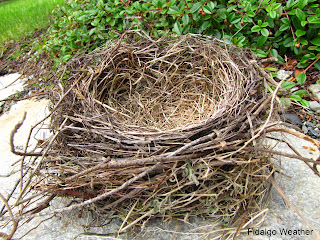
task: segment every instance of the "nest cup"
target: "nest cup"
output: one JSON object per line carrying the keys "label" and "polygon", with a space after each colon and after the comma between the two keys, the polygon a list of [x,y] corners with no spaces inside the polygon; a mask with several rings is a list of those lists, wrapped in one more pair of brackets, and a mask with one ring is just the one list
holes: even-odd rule
{"label": "nest cup", "polygon": [[230,80],[226,69],[221,69],[221,61],[216,57],[217,53],[208,43],[199,48],[193,45],[178,46],[174,48],[168,45],[159,49],[137,49],[138,46],[129,46],[118,53],[105,68],[98,79],[90,83],[83,94],[90,93],[95,102],[101,104],[110,115],[123,124],[157,131],[178,129],[208,120],[217,110],[222,109],[227,101],[232,105],[240,97],[235,93],[245,86],[239,85],[240,79]]}
{"label": "nest cup", "polygon": [[[255,79],[255,75],[249,60],[235,52],[231,53],[226,51],[217,40],[210,43],[198,40],[189,36],[174,43],[168,41],[158,42],[158,44],[149,46],[139,41],[135,44],[122,47],[103,67],[103,71],[99,68],[95,69],[98,76],[94,80],[90,79],[82,83],[78,89],[81,94],[103,108],[101,112],[106,112],[118,123],[144,129],[144,131],[178,130],[197,124],[207,124],[208,120],[214,119],[216,114],[221,110],[226,114],[230,114],[232,110],[238,110],[248,94],[256,94],[256,84],[261,78]],[[105,57],[97,55],[93,60],[102,62]]]}
{"label": "nest cup", "polygon": [[[192,216],[220,217],[223,224],[230,225],[245,212],[250,215],[259,212],[268,191],[266,179],[272,172],[269,156],[250,148],[253,142],[259,146],[259,142],[252,141],[252,135],[265,117],[259,106],[267,99],[262,93],[264,78],[242,51],[215,39],[210,39],[192,35],[154,40],[138,32],[123,35],[124,41],[88,54],[75,57],[60,71],[66,73],[71,91],[60,104],[51,124],[56,129],[65,122],[54,146],[50,151],[50,157],[42,164],[41,179],[46,175],[46,179],[35,183],[35,189],[60,195],[74,197],[80,201],[94,199],[111,190],[118,190],[114,194],[94,202],[89,207],[97,212],[112,215],[121,215],[132,221],[121,230],[155,216],[185,218]],[[137,180],[130,180],[141,175]]]}

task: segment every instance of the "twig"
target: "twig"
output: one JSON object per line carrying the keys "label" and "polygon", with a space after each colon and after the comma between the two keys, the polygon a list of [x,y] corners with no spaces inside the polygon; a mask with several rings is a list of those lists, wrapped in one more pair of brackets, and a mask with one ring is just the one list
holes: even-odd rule
{"label": "twig", "polygon": [[[48,152],[51,146],[52,145],[59,134],[61,130],[64,126],[66,122],[68,119],[66,118],[60,126],[58,130],[54,136],[52,137],[43,154],[34,169],[22,190],[21,191],[16,201],[15,206],[20,200],[22,196],[25,192],[31,181],[33,176],[35,175],[39,168],[42,162],[42,161]],[[23,183],[22,178],[20,182],[21,186],[22,186]]]}
{"label": "twig", "polygon": [[306,73],[316,62],[320,60],[320,55],[316,60],[312,62],[313,63],[309,65],[303,72],[304,73]]}
{"label": "twig", "polygon": [[108,160],[104,163],[102,163],[91,168],[89,168],[72,176],[65,179],[64,180],[65,182],[69,182],[74,180],[80,177],[96,170],[108,168],[121,168],[129,166],[133,166],[149,164],[156,163],[160,161],[163,162],[169,161],[173,161],[185,159],[191,159],[202,156],[200,155],[202,154],[187,154],[189,155],[179,156],[159,156],[142,159],[134,159],[132,158],[122,159],[118,162],[117,159],[112,159]]}
{"label": "twig", "polygon": [[266,73],[263,68],[262,68],[258,65],[256,61],[251,61],[254,65],[265,78],[274,86],[277,86],[278,84],[273,78],[269,76],[270,75]]}
{"label": "twig", "polygon": [[268,58],[259,60],[262,62],[260,63],[264,63],[277,62],[278,60],[278,58],[274,57],[272,57]]}
{"label": "twig", "polygon": [[49,202],[50,204],[51,200],[53,200],[56,195],[54,194],[48,197],[43,201],[35,207],[32,209],[28,210],[28,211],[23,213],[23,214],[27,214],[29,213],[33,214],[38,213],[45,209],[45,208],[49,207]]}
{"label": "twig", "polygon": [[30,96],[26,96],[21,98],[17,98],[13,97],[0,100],[0,102],[3,101],[20,101],[24,100],[38,96],[44,95],[46,94],[40,93],[35,93],[37,94],[33,94]]}
{"label": "twig", "polygon": [[[298,137],[302,139],[310,142],[314,144],[318,149],[320,152],[320,145],[319,141],[316,140],[310,137],[296,131],[291,129],[277,128],[271,128],[266,130],[266,133],[271,132],[277,131],[280,132],[285,132],[293,135]],[[312,168],[315,174],[319,176],[320,176],[320,174],[317,168],[318,163],[320,163],[320,154],[319,156],[313,164],[313,166]]]}
{"label": "twig", "polygon": [[57,209],[50,212],[40,213],[42,212],[31,215],[26,215],[14,218],[12,219],[21,219],[33,217],[38,217],[43,216],[60,213],[68,211],[71,211],[76,209],[81,208],[96,202],[101,201],[107,197],[120,191],[125,189],[131,184],[141,178],[142,178],[154,170],[162,164],[162,162],[158,162],[158,163],[149,168],[143,172],[127,181],[120,186],[112,190],[89,200],[87,200],[81,203],[72,205],[68,207]]}
{"label": "twig", "polygon": [[118,231],[118,235],[121,231],[122,233],[122,230],[124,226],[128,220],[131,214],[135,208],[139,201],[139,199],[137,199],[137,200],[131,208],[130,210],[123,221]]}
{"label": "twig", "polygon": [[[16,231],[18,226],[19,220],[14,220],[14,216],[10,207],[7,201],[4,196],[0,193],[0,197],[4,203],[13,222],[13,226],[10,234],[4,237],[7,237],[4,239],[8,240],[11,240],[13,236]],[[5,234],[0,234],[3,235]]]}
{"label": "twig", "polygon": [[189,8],[186,0],[184,0],[187,8],[189,10],[191,9]]}
{"label": "twig", "polygon": [[31,153],[23,152],[19,152],[15,150],[14,141],[14,136],[18,130],[22,125],[26,118],[26,112],[24,112],[23,119],[18,122],[15,126],[13,130],[11,131],[10,138],[10,149],[12,153],[21,156],[42,156],[42,154],[38,153]]}
{"label": "twig", "polygon": [[236,153],[240,151],[246,147],[247,147],[247,145],[260,136],[263,131],[265,131],[265,128],[268,124],[271,118],[271,116],[273,112],[274,104],[274,100],[281,85],[282,85],[283,81],[281,81],[277,86],[272,95],[270,106],[269,114],[265,122],[261,128],[258,133],[257,133],[252,137],[240,148],[234,152],[230,153],[226,155],[228,157],[235,154]]}
{"label": "twig", "polygon": [[301,160],[307,163],[312,163],[316,165],[320,165],[320,162],[318,162],[312,159],[313,158],[308,158],[297,155],[285,153],[278,151],[268,149],[252,147],[247,147],[243,148],[240,146],[229,146],[225,148],[231,150],[238,150],[242,148],[242,150],[247,150],[251,151],[264,152],[272,154],[286,157],[296,159]]}
{"label": "twig", "polygon": [[[292,26],[290,23],[290,27],[292,34],[292,35],[295,41],[296,37]],[[285,9],[284,11],[287,18],[288,19],[291,21]]]}
{"label": "twig", "polygon": [[123,0],[120,0],[127,8],[128,6]]}

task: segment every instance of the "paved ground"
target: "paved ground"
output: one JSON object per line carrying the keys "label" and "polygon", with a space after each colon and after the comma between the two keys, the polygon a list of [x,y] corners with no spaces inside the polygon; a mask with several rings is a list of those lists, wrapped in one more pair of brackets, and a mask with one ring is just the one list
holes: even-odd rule
{"label": "paved ground", "polygon": [[[19,102],[11,107],[10,111],[0,115],[0,150],[1,154],[0,165],[0,192],[6,196],[19,177],[19,172],[7,178],[6,175],[12,171],[19,169],[17,162],[20,158],[10,152],[9,136],[13,128],[22,118],[23,112],[27,110],[27,118],[15,138],[16,148],[21,148],[25,141],[30,128],[33,124],[43,118],[48,110],[49,101],[45,99],[39,100],[32,99]],[[277,180],[286,192],[287,196],[313,226],[320,232],[320,178],[315,176],[311,170],[301,161],[293,159],[283,158],[273,160],[283,171],[283,175],[277,175]],[[240,239],[255,239],[259,240],[272,239],[316,239],[309,226],[304,223],[290,207],[288,207],[274,188],[270,198],[268,214],[262,226],[253,232],[245,232],[241,235]],[[79,211],[75,211],[56,218],[50,219],[39,226],[22,239],[42,239],[46,240],[83,239],[116,239],[106,233],[115,233],[122,222],[115,219],[103,227],[87,229],[81,226],[96,222],[95,217],[86,212],[80,220],[77,216]],[[145,228],[143,232],[135,237],[131,235],[126,236],[120,235],[119,239],[162,239],[166,240],[173,239],[208,239],[198,234],[203,229],[217,229],[210,222],[194,217],[189,224],[181,223],[177,229],[177,222],[168,222],[164,223],[160,220],[152,220]],[[316,159],[319,153],[312,144],[295,137],[277,134],[275,137],[287,140],[304,156]],[[11,76],[11,80],[0,77],[0,99],[3,99],[14,93],[15,89],[4,88],[19,75]],[[17,238],[25,234],[28,229],[36,226],[48,217],[41,217],[33,220],[26,225],[21,227],[15,236]],[[269,140],[264,143],[278,150],[288,153],[293,152],[286,144]],[[38,131],[32,142],[36,144],[39,139],[45,139],[50,133],[42,125],[42,130]],[[52,209],[61,206],[66,199],[56,199],[51,207]],[[10,225],[0,231],[8,233],[10,229]],[[21,81],[15,83],[21,91]],[[288,235],[290,229],[292,234],[296,233],[299,235]]]}

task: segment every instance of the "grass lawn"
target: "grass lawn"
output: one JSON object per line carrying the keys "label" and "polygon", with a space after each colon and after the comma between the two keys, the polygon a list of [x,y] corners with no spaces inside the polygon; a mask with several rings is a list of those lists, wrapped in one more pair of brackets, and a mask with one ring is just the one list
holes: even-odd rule
{"label": "grass lawn", "polygon": [[0,2],[0,45],[9,40],[16,40],[33,32],[37,29],[50,25],[50,16],[53,10],[56,6],[65,4],[66,0],[8,0],[10,1]]}

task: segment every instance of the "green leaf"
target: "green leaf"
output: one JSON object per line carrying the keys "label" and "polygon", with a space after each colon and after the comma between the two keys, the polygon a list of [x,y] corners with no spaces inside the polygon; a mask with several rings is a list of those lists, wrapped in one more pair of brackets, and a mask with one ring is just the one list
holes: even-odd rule
{"label": "green leaf", "polygon": [[251,11],[249,11],[248,13],[247,11],[247,16],[253,18],[251,17],[255,17],[255,13]]}
{"label": "green leaf", "polygon": [[239,18],[236,18],[231,21],[231,24],[235,24],[241,21],[241,20],[240,16]]}
{"label": "green leaf", "polygon": [[203,6],[203,11],[207,14],[213,14],[214,11],[210,9],[210,7],[209,6],[205,6],[204,8]]}
{"label": "green leaf", "polygon": [[298,95],[290,95],[289,98],[297,101],[299,102],[303,99]]}
{"label": "green leaf", "polygon": [[294,42],[294,41],[293,37],[291,37],[287,38],[283,43],[284,48],[285,47],[289,47],[293,46]]}
{"label": "green leaf", "polygon": [[279,55],[277,56],[278,60],[277,63],[281,64],[285,64],[283,63],[285,62],[283,57]]}
{"label": "green leaf", "polygon": [[188,15],[186,14],[187,15],[183,15],[183,17],[181,19],[184,25],[187,25],[188,24],[190,19]]}
{"label": "green leaf", "polygon": [[301,9],[297,8],[296,11],[296,15],[300,21],[305,21],[306,19],[306,15],[305,14]]}
{"label": "green leaf", "polygon": [[300,55],[302,52],[302,48],[300,45],[297,49],[297,47],[294,47],[294,54],[296,55]]}
{"label": "green leaf", "polygon": [[96,29],[97,28],[92,28],[89,32],[89,36],[90,36],[95,33]]}
{"label": "green leaf", "polygon": [[298,2],[293,0],[288,0],[286,4],[287,9],[289,9],[293,7],[293,6]]}
{"label": "green leaf", "polygon": [[256,52],[258,57],[261,58],[266,58],[268,56],[267,52],[262,51],[264,50],[257,49]]}
{"label": "green leaf", "polygon": [[261,33],[263,36],[268,37],[269,35],[269,31],[265,28],[264,27],[261,31]]}
{"label": "green leaf", "polygon": [[251,32],[259,32],[261,29],[261,27],[257,25],[256,25],[251,28]]}
{"label": "green leaf", "polygon": [[298,3],[297,7],[298,5],[298,8],[302,9],[308,4],[308,0],[299,0]]}
{"label": "green leaf", "polygon": [[301,85],[305,83],[306,79],[306,73],[303,73],[299,74],[296,78],[297,82]]}
{"label": "green leaf", "polygon": [[197,13],[196,13],[192,14],[192,16],[193,20],[197,22],[198,21],[200,20],[201,16],[201,14]]}
{"label": "green leaf", "polygon": [[191,13],[195,13],[199,11],[202,5],[202,3],[200,2],[195,3],[191,8],[190,11]]}
{"label": "green leaf", "polygon": [[276,68],[271,67],[267,67],[264,69],[275,72],[279,70]]}
{"label": "green leaf", "polygon": [[280,32],[282,32],[290,28],[290,26],[288,25],[282,25],[279,29]]}
{"label": "green leaf", "polygon": [[174,6],[170,7],[167,13],[167,14],[178,15],[180,14],[180,10],[177,6]]}
{"label": "green leaf", "polygon": [[295,87],[296,84],[293,82],[285,82],[280,86],[283,88],[287,90],[292,88]]}
{"label": "green leaf", "polygon": [[303,106],[308,107],[310,107],[310,105],[308,101],[304,99],[303,98],[300,102]]}
{"label": "green leaf", "polygon": [[307,63],[305,62],[309,59],[314,60],[316,57],[314,53],[309,53],[311,54],[305,54],[301,59],[301,63]]}
{"label": "green leaf", "polygon": [[274,21],[271,17],[267,17],[266,22],[267,22],[269,27],[272,28],[274,28]]}
{"label": "green leaf", "polygon": [[300,42],[302,45],[308,45],[308,41],[304,39],[301,39]]}
{"label": "green leaf", "polygon": [[173,32],[179,35],[182,35],[182,28],[179,22],[175,22],[173,30]]}
{"label": "green leaf", "polygon": [[281,7],[282,4],[281,3],[277,3],[272,5],[272,9],[275,10]]}
{"label": "green leaf", "polygon": [[320,38],[318,37],[316,38],[314,38],[314,39],[310,41],[313,45],[320,46]]}
{"label": "green leaf", "polygon": [[263,35],[259,37],[257,42],[257,46],[262,47],[260,46],[264,46],[263,45],[266,41],[268,37]]}
{"label": "green leaf", "polygon": [[216,4],[216,2],[212,2],[212,1],[208,3],[207,6],[209,7],[211,11],[215,8]]}
{"label": "green leaf", "polygon": [[202,32],[206,30],[207,28],[211,26],[211,22],[207,21],[203,22],[203,23],[200,28],[201,33]]}
{"label": "green leaf", "polygon": [[277,15],[275,11],[271,11],[269,14],[272,19],[275,19]]}
{"label": "green leaf", "polygon": [[314,62],[314,67],[318,70],[320,71],[320,62],[319,61],[315,63]]}
{"label": "green leaf", "polygon": [[309,24],[320,24],[320,18],[314,19],[316,18],[312,19],[313,20],[309,21]]}
{"label": "green leaf", "polygon": [[62,57],[62,61],[65,62],[66,62],[71,59],[71,55],[66,55]]}
{"label": "green leaf", "polygon": [[284,25],[290,25],[291,21],[290,19],[286,18],[282,18],[281,21]]}
{"label": "green leaf", "polygon": [[225,8],[222,8],[218,10],[217,13],[219,14],[220,18],[225,19],[227,18],[227,16]]}
{"label": "green leaf", "polygon": [[306,31],[304,31],[300,29],[298,29],[295,33],[295,34],[298,38],[306,34]]}
{"label": "green leaf", "polygon": [[301,21],[301,26],[304,27],[308,22],[309,21]]}
{"label": "green leaf", "polygon": [[301,89],[299,90],[294,92],[293,95],[298,95],[302,97],[304,96],[302,95],[308,95],[309,94],[305,89]]}

